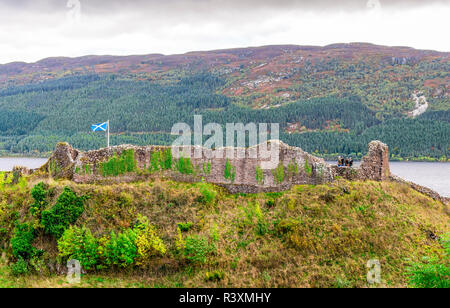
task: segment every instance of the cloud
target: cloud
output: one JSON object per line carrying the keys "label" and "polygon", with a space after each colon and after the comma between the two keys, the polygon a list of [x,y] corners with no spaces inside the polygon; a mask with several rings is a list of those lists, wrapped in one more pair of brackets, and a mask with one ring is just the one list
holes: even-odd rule
{"label": "cloud", "polygon": [[[76,5],[67,8],[68,0],[13,0],[0,0],[0,63],[15,61],[33,61],[52,56],[78,56],[90,54],[109,54],[120,55],[158,53],[171,54],[192,51],[276,44],[322,45],[334,43],[360,41],[390,45],[401,45],[446,51],[450,49],[448,40],[444,40],[439,33],[448,28],[447,17],[450,13],[449,1],[427,1],[403,0],[393,1],[379,0],[380,6],[368,4],[369,0],[332,1],[328,0],[305,1],[283,0],[272,1],[218,0],[145,0],[130,1],[72,0]],[[367,7],[379,7],[375,11]]]}
{"label": "cloud", "polygon": [[[208,11],[212,13],[219,11],[238,11],[256,9],[286,10],[295,9],[301,9],[310,11],[341,10],[353,11],[367,9],[367,2],[378,2],[383,8],[410,8],[421,7],[433,4],[450,5],[450,0],[429,0],[425,1],[421,0],[342,0],[338,1],[334,0],[163,0],[129,0],[125,1],[121,0],[80,0],[86,12],[104,14],[131,11],[135,11],[164,10],[167,14],[168,10],[174,14],[185,13],[191,13],[195,11]],[[59,11],[64,10],[67,0],[1,0],[4,6],[21,10],[50,11],[48,10]]]}

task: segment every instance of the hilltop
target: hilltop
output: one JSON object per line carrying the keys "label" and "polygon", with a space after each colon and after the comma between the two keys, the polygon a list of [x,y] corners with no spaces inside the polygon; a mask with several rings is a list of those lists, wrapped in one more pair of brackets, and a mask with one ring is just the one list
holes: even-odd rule
{"label": "hilltop", "polygon": [[[68,181],[44,179],[36,175],[21,178],[17,185],[0,182],[0,244],[3,254],[0,264],[0,286],[70,287],[64,279],[65,263],[68,258],[78,258],[88,273],[82,277],[82,286],[110,287],[114,286],[127,287],[370,287],[366,280],[368,260],[379,259],[382,268],[381,283],[375,286],[396,287],[412,286],[410,267],[424,257],[436,257],[444,266],[449,262],[443,249],[445,234],[450,231],[448,209],[445,205],[415,191],[407,185],[394,182],[354,182],[339,180],[332,184],[296,186],[285,192],[234,195],[217,186],[203,183],[186,184],[160,179],[136,183],[103,185],[91,184],[78,184]],[[72,211],[75,216],[65,225],[65,216],[53,216],[62,208]],[[124,250],[118,255],[114,247]]]}
{"label": "hilltop", "polygon": [[194,114],[202,114],[205,120],[222,124],[233,122],[277,122],[281,125],[283,141],[317,154],[331,157],[340,154],[363,157],[367,143],[374,139],[380,139],[392,148],[393,159],[446,160],[449,155],[450,118],[449,113],[449,53],[400,47],[380,46],[364,43],[328,45],[323,47],[289,45],[256,47],[187,53],[182,55],[89,56],[77,58],[51,58],[32,63],[13,63],[0,65],[0,153],[46,154],[52,151],[55,142],[66,141],[83,150],[100,148],[104,139],[87,131],[91,124],[111,119],[112,144],[132,143],[137,145],[154,144],[168,145],[173,139],[169,132],[173,124],[180,122],[191,124]]}

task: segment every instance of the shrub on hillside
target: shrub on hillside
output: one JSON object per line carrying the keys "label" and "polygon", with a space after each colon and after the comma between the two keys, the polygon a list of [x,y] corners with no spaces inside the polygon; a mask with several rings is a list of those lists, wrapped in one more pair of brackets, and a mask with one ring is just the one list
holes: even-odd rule
{"label": "shrub on hillside", "polygon": [[25,260],[21,257],[19,257],[18,261],[10,265],[10,270],[12,275],[15,276],[19,276],[27,274],[29,272],[28,265],[27,261]]}
{"label": "shrub on hillside", "polygon": [[209,185],[205,183],[201,183],[200,185],[199,183],[201,196],[199,197],[199,201],[204,204],[206,205],[210,205],[215,203],[217,192]]}
{"label": "shrub on hillside", "polygon": [[185,223],[179,223],[177,224],[177,228],[180,229],[181,232],[187,232],[194,226],[193,222],[187,222]]}
{"label": "shrub on hillside", "polygon": [[45,232],[54,236],[57,238],[61,237],[70,224],[74,224],[78,218],[84,211],[84,202],[86,198],[85,196],[80,197],[75,194],[70,188],[66,187],[63,192],[59,197],[55,205],[51,209],[42,212],[41,222],[44,227]]}
{"label": "shrub on hillside", "polygon": [[134,262],[137,254],[136,239],[136,233],[131,228],[121,233],[116,234],[113,230],[111,233],[109,240],[105,244],[104,248],[102,249],[106,264],[110,266],[115,266],[126,267],[132,265]]}
{"label": "shrub on hillside", "polygon": [[139,265],[144,264],[146,260],[154,256],[163,255],[166,253],[166,247],[163,241],[158,237],[157,231],[155,227],[149,223],[148,218],[144,216],[139,216],[138,220],[138,224],[135,226],[134,231],[136,235],[137,263]]}
{"label": "shrub on hillside", "polygon": [[13,236],[11,239],[11,245],[14,257],[20,259],[18,258],[29,259],[35,253],[36,249],[31,245],[35,237],[35,232],[34,228],[30,225],[25,223],[26,224],[18,224],[15,229]]}
{"label": "shrub on hillside", "polygon": [[444,256],[440,258],[436,256],[429,258],[423,258],[423,262],[413,262],[408,269],[409,283],[412,286],[418,288],[450,288],[450,236],[448,235],[440,239],[444,248]]}
{"label": "shrub on hillside", "polygon": [[83,268],[87,270],[94,268],[98,261],[98,245],[97,241],[94,237],[89,229],[84,227],[83,228],[73,227],[72,226],[66,230],[62,236],[58,241],[59,256],[67,258],[67,260],[73,259],[78,260]]}
{"label": "shrub on hillside", "polygon": [[186,259],[192,262],[201,264],[206,263],[207,256],[215,251],[215,246],[209,243],[209,239],[207,237],[203,237],[198,235],[194,235],[190,236],[187,236],[184,242],[184,255]]}
{"label": "shrub on hillside", "polygon": [[46,186],[43,182],[38,183],[40,184],[35,185],[31,191],[32,196],[34,200],[33,204],[30,205],[30,213],[34,216],[39,216],[42,210],[47,206],[47,202],[46,200],[48,193]]}

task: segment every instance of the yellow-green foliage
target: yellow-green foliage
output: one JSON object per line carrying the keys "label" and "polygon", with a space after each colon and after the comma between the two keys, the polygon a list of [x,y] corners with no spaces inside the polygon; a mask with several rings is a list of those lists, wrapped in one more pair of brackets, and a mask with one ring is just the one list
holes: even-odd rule
{"label": "yellow-green foliage", "polygon": [[214,201],[215,203],[217,193],[212,184],[201,183],[197,185],[201,186],[200,187],[201,198],[199,199],[203,204],[210,205],[214,204]]}
{"label": "yellow-green foliage", "polygon": [[312,172],[312,169],[307,160],[305,160],[304,167],[304,171],[307,176],[311,176]]}
{"label": "yellow-green foliage", "polygon": [[298,175],[298,165],[296,160],[294,158],[293,160],[289,162],[288,166],[287,177],[290,178],[294,177],[294,176]]}
{"label": "yellow-green foliage", "polygon": [[264,236],[268,231],[268,225],[260,206],[259,202],[255,202],[254,204],[250,204],[246,207],[241,207],[242,214],[238,222],[238,229],[242,234],[245,230],[247,228],[253,229],[257,235],[261,235]]}
{"label": "yellow-green foliage", "polygon": [[4,187],[6,185],[11,184],[13,179],[13,175],[12,173],[0,172],[0,187]]}
{"label": "yellow-green foliage", "polygon": [[225,164],[224,173],[224,178],[232,182],[234,182],[235,178],[235,167],[231,165],[230,161],[227,159]]}
{"label": "yellow-green foliage", "polygon": [[180,157],[176,165],[177,170],[182,174],[193,174],[194,172],[194,168],[190,158],[188,158]]}
{"label": "yellow-green foliage", "polygon": [[208,281],[218,281],[222,280],[225,276],[223,272],[224,271],[220,271],[216,270],[216,271],[209,272],[209,271],[205,273],[205,280]]}
{"label": "yellow-green foliage", "polygon": [[259,166],[257,166],[256,169],[256,180],[257,184],[262,185],[264,184],[264,178],[263,169]]}
{"label": "yellow-green foliage", "polygon": [[61,171],[61,168],[56,160],[50,160],[48,166],[49,170],[48,170],[51,176],[55,176],[57,174]]}
{"label": "yellow-green foliage", "polygon": [[185,246],[185,242],[182,235],[182,232],[180,227],[177,227],[176,234],[175,244],[176,246],[176,250],[179,252],[183,250]]}
{"label": "yellow-green foliage", "polygon": [[172,153],[170,148],[167,149],[163,151],[156,151],[152,153],[151,154],[149,170],[150,172],[154,172],[164,170],[170,170],[172,167]]}
{"label": "yellow-green foliage", "polygon": [[272,171],[273,172],[274,182],[277,184],[282,184],[285,179],[285,169],[283,164],[281,163],[280,163],[277,168]]}
{"label": "yellow-green foliage", "polygon": [[209,163],[203,163],[203,171],[204,175],[210,175],[211,173],[211,162],[207,162]]}
{"label": "yellow-green foliage", "polygon": [[62,237],[58,241],[58,246],[59,256],[60,256],[68,260],[74,259],[79,261],[82,267],[87,270],[94,268],[98,261],[98,245],[97,241],[94,237],[89,229],[85,227],[81,228],[70,226],[64,233]]}
{"label": "yellow-green foliage", "polygon": [[155,227],[149,223],[148,218],[143,216],[139,215],[138,219],[138,223],[134,229],[136,233],[137,260],[136,263],[138,265],[145,264],[151,257],[156,256],[161,256],[165,254],[167,249],[165,245],[158,235]]}
{"label": "yellow-green foliage", "polygon": [[83,164],[83,171],[84,175],[91,175],[93,172],[92,167],[93,166],[89,164],[85,164],[84,166]]}
{"label": "yellow-green foliage", "polygon": [[134,150],[130,149],[131,150],[126,150],[122,152],[120,156],[115,155],[107,161],[100,164],[100,168],[101,172],[104,177],[111,176],[116,176],[124,174],[129,172],[133,172],[137,170],[137,163],[135,159],[135,155]]}

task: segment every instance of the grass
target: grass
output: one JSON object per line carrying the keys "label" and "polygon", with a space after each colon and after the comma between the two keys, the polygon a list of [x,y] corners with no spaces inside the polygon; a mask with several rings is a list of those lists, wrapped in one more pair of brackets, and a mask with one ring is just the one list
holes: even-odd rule
{"label": "grass", "polygon": [[[424,257],[441,254],[441,243],[429,237],[429,231],[439,236],[449,233],[449,216],[444,205],[401,184],[388,182],[352,182],[341,180],[329,185],[301,185],[281,193],[231,195],[223,189],[209,184],[207,189],[215,195],[214,202],[204,202],[205,183],[191,184],[164,180],[112,185],[78,184],[67,181],[47,180],[50,193],[49,204],[53,204],[66,185],[80,195],[89,195],[84,212],[75,224],[87,227],[98,237],[132,227],[139,215],[147,216],[152,224],[160,231],[160,236],[167,247],[167,254],[149,259],[146,268],[131,267],[121,270],[113,269],[90,272],[82,277],[81,287],[319,287],[373,287],[366,282],[367,260],[378,259],[381,265],[382,287],[408,287],[407,269],[411,261],[419,262]],[[0,189],[0,227],[6,235],[0,239],[0,246],[11,260],[8,239],[13,229],[15,218],[19,222],[29,222],[34,218],[27,213],[32,200],[29,192],[38,179],[29,178],[27,186],[19,188],[6,185]],[[192,222],[192,227],[182,233],[183,240],[189,237],[214,238],[215,251],[207,254],[204,262],[191,263],[176,249],[177,229],[179,222]],[[42,275],[32,274],[22,277],[11,277],[3,259],[0,269],[0,287],[70,287],[62,276],[47,273]],[[39,249],[45,249],[45,260],[56,260],[58,252],[54,241],[38,233],[34,245]],[[206,279],[208,273],[221,273],[220,279]]]}

